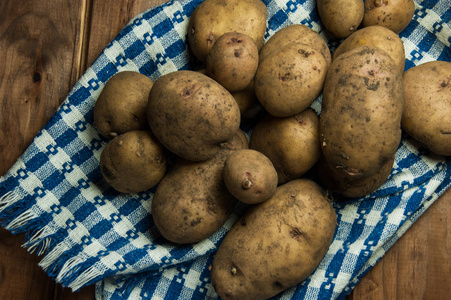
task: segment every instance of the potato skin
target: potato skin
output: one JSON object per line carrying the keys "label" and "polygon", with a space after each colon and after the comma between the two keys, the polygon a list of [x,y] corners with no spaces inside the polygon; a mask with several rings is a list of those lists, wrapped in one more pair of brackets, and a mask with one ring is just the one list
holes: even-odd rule
{"label": "potato skin", "polygon": [[233,96],[217,82],[200,72],[188,71],[177,71],[158,77],[150,93],[147,114],[150,127],[154,134],[167,149],[179,156],[188,160],[197,161],[207,160],[215,155],[220,149],[220,144],[231,138],[239,128],[241,119],[239,108]]}
{"label": "potato skin", "polygon": [[317,0],[318,13],[325,28],[337,38],[345,38],[357,30],[362,21],[364,14],[364,5],[362,0],[343,0],[339,1],[329,0]]}
{"label": "potato skin", "polygon": [[106,83],[94,106],[94,122],[99,132],[106,138],[111,139],[121,134],[134,130],[149,130],[146,112],[149,94],[154,82],[146,75],[132,71],[123,71],[112,76]]}
{"label": "potato skin", "polygon": [[165,149],[151,133],[150,131],[134,130],[123,134],[109,141],[102,151],[100,158],[100,167],[102,174],[105,179],[115,190],[125,193],[135,193],[147,190],[157,185],[164,175],[166,171],[166,156]]}
{"label": "potato skin", "polygon": [[195,57],[201,62],[205,62],[209,51],[219,37],[228,32],[239,32],[248,35],[253,38],[259,50],[262,48],[266,25],[267,9],[263,2],[259,0],[206,0],[197,6],[190,18],[188,28],[188,41],[191,49]]}
{"label": "potato skin", "polygon": [[232,32],[221,35],[215,43],[207,56],[206,63],[206,74],[214,79],[218,82],[230,92],[237,92],[243,90],[251,84],[255,76],[258,65],[258,49],[254,40],[246,34]]}
{"label": "potato skin", "polygon": [[268,157],[274,165],[278,175],[278,183],[282,184],[286,182],[300,177],[309,171],[315,164],[321,155],[319,129],[319,116],[310,108],[294,116],[282,118],[275,117],[269,115],[258,123],[254,128],[250,137],[249,148],[259,151]]}
{"label": "potato skin", "polygon": [[181,244],[186,244],[198,242],[208,237],[217,231],[229,217],[237,201],[228,191],[223,181],[222,172],[227,157],[234,151],[248,147],[247,140],[243,132],[239,130],[236,135],[226,143],[223,144],[221,150],[212,158],[206,161],[198,162],[193,162],[182,159],[178,159],[159,184],[152,199],[151,212],[155,225],[164,238],[174,243]]}
{"label": "potato skin", "polygon": [[272,52],[263,60],[259,64],[255,78],[255,91],[257,98],[264,108],[272,115],[279,117],[285,117],[292,116],[305,110],[320,94],[322,90],[327,71],[327,62],[321,54],[315,47],[305,44],[297,43],[293,42]]}
{"label": "potato skin", "polygon": [[339,56],[333,61],[324,86],[320,124],[320,130],[321,150],[329,164],[343,176],[351,178],[366,177],[374,175],[390,160],[398,148],[401,138],[401,119],[404,102],[404,97],[402,76],[397,66],[385,51],[375,47],[364,46],[355,48]]}
{"label": "potato skin", "polygon": [[363,197],[373,192],[381,186],[388,178],[391,173],[393,166],[395,157],[394,156],[386,162],[378,172],[371,176],[353,179],[343,176],[335,169],[331,167],[323,157],[319,160],[317,171],[322,185],[330,192],[336,193],[348,198],[354,198]]}
{"label": "potato skin", "polygon": [[447,156],[451,156],[451,63],[444,61],[431,61],[411,68],[404,73],[405,106],[402,118],[402,128],[410,135],[423,144],[433,152],[440,155]]}
{"label": "potato skin", "polygon": [[270,198],[274,193],[277,187],[278,183],[277,173],[270,159],[260,152],[250,149],[244,149],[233,152],[226,160],[223,171],[223,178],[226,186],[230,193],[239,200],[245,203],[252,204],[260,203]]}
{"label": "potato skin", "polygon": [[365,27],[373,25],[379,25],[388,28],[398,34],[405,28],[406,28],[412,19],[415,11],[415,4],[414,0],[369,0],[364,2],[364,16],[362,22],[362,26]]}
{"label": "potato skin", "polygon": [[296,179],[278,187],[275,193],[269,200],[251,207],[244,214],[232,227],[226,235],[215,256],[211,268],[211,280],[216,291],[222,299],[229,300],[241,299],[258,300],[267,299],[301,282],[309,276],[319,264],[330,246],[335,232],[336,224],[336,213],[329,201],[325,198],[319,186],[312,181],[305,179]]}
{"label": "potato skin", "polygon": [[385,27],[377,25],[373,25],[359,29],[344,40],[337,48],[333,55],[333,59],[346,52],[354,48],[361,46],[372,46],[380,48],[389,54],[399,67],[400,72],[403,73],[405,66],[405,52],[404,45],[400,37],[391,30]]}
{"label": "potato skin", "polygon": [[259,56],[260,62],[264,60],[268,55],[274,51],[287,45],[294,42],[299,43],[306,44],[310,46],[315,47],[321,54],[326,61],[328,68],[332,60],[330,51],[328,46],[325,40],[315,31],[309,27],[305,25],[301,24],[292,24],[294,25],[289,25],[279,30],[273,35],[270,38],[263,46],[260,51]]}

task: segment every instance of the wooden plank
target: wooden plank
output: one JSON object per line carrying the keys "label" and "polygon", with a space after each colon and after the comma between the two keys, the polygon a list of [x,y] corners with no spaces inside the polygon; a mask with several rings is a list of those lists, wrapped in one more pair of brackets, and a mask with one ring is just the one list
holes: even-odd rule
{"label": "wooden plank", "polygon": [[419,219],[386,254],[380,262],[369,272],[362,279],[348,298],[354,300],[366,299],[370,300],[413,299],[450,299],[451,291],[451,240],[449,236],[451,229],[451,189],[448,189]]}
{"label": "wooden plank", "polygon": [[[53,0],[24,0],[20,1],[2,0],[0,11],[0,158],[0,175],[4,174],[18,158],[66,96],[70,88],[76,81],[80,55],[80,16],[84,1],[78,0],[65,1]],[[24,235],[13,236],[5,230],[0,229],[0,299],[53,299],[55,284],[38,265],[39,257],[26,252],[21,246],[24,241]]]}

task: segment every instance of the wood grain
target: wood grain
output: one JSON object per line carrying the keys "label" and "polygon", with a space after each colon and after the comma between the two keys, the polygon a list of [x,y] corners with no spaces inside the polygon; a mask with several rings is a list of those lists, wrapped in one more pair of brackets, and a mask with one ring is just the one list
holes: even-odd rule
{"label": "wood grain", "polygon": [[[0,6],[0,174],[4,174],[18,158],[64,99],[77,80],[94,61],[103,49],[135,15],[166,0],[24,0],[20,1],[2,0]],[[431,207],[393,247],[375,267],[366,275],[347,299],[351,300],[370,299],[448,299],[451,291],[451,189]],[[89,300],[94,299],[94,287],[90,286],[74,292],[54,282],[38,267],[39,257],[28,253],[20,246],[24,241],[23,234],[15,236],[0,228],[0,299],[14,299]]]}

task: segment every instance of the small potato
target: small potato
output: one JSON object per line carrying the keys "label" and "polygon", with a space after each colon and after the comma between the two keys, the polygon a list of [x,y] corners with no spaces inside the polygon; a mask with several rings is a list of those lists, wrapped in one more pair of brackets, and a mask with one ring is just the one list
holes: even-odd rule
{"label": "small potato", "polygon": [[405,52],[404,45],[400,37],[391,30],[385,27],[377,25],[370,26],[359,29],[343,41],[336,50],[333,55],[333,59],[334,59],[345,52],[360,46],[372,46],[377,47],[387,52],[399,67],[400,72],[403,73],[405,66]]}
{"label": "small potato", "polygon": [[257,46],[252,38],[245,34],[237,33],[225,33],[215,42],[208,55],[206,61],[206,73],[218,82],[230,92],[235,92],[243,90],[250,85],[254,78],[258,65],[258,50]]}
{"label": "small potato", "polygon": [[226,235],[214,257],[211,267],[211,278],[212,284],[221,299],[228,300],[236,299],[257,300],[264,300],[276,295],[283,291],[300,283],[310,275],[320,263],[330,246],[336,229],[337,219],[335,211],[319,186],[311,180],[303,179],[297,179],[278,187],[274,195],[268,200],[262,203],[251,206],[244,214],[232,227]]}
{"label": "small potato", "polygon": [[404,29],[406,28],[412,19],[415,12],[415,4],[414,0],[367,0],[364,4],[364,16],[362,22],[362,26],[365,27],[375,25],[383,26],[398,34]]}
{"label": "small potato", "polygon": [[306,110],[294,116],[282,118],[268,116],[260,121],[254,128],[250,138],[249,147],[262,153],[270,159],[276,169],[278,176],[278,183],[281,184],[300,177],[312,168],[318,160],[321,154],[319,142],[319,117],[311,108]]}
{"label": "small potato", "polygon": [[270,198],[274,193],[277,187],[278,183],[277,173],[271,161],[263,154],[257,151],[250,149],[244,149],[232,153],[227,159],[224,166],[223,175],[225,184],[231,194],[244,203],[253,204],[260,203]]}
{"label": "small potato", "polygon": [[361,0],[343,0],[339,1],[327,0],[317,0],[318,12],[321,20],[325,28],[337,38],[341,39],[347,37],[357,30],[362,21],[364,14],[364,2]]}
{"label": "small potato", "polygon": [[211,158],[221,149],[221,144],[231,138],[239,129],[241,117],[239,107],[232,95],[227,90],[214,80],[199,72],[182,70],[170,73],[157,78],[149,95],[149,101],[147,111],[148,119],[151,129],[163,145],[174,154],[191,161],[203,161]]}
{"label": "small potato", "polygon": [[322,184],[328,191],[339,194],[345,197],[352,198],[363,197],[373,192],[381,186],[388,178],[392,170],[394,162],[394,155],[392,159],[388,160],[377,173],[372,176],[354,179],[342,176],[337,170],[331,167],[324,158],[320,158],[318,166],[318,174]]}
{"label": "small potato", "polygon": [[273,51],[263,60],[259,64],[255,78],[255,91],[257,98],[262,105],[271,115],[279,117],[285,117],[292,116],[301,112],[311,105],[311,104],[320,94],[322,90],[327,71],[327,62],[319,51],[313,46],[293,42]]}
{"label": "small potato", "polygon": [[206,161],[198,162],[193,162],[181,159],[176,160],[173,166],[160,182],[152,199],[151,212],[156,227],[165,239],[178,244],[186,244],[198,242],[208,237],[217,231],[228,219],[237,201],[228,191],[223,180],[222,173],[226,159],[232,152],[248,147],[246,137],[242,131],[238,131],[232,139],[222,145],[221,150],[212,158]]}
{"label": "small potato", "polygon": [[443,61],[431,61],[411,68],[404,73],[405,106],[402,118],[402,128],[409,134],[417,140],[422,143],[434,153],[445,156],[451,156],[451,62]]}
{"label": "small potato", "polygon": [[115,190],[125,193],[135,193],[147,190],[157,185],[165,174],[166,170],[166,156],[165,149],[149,131],[134,130],[123,134],[113,139],[106,145],[101,154],[100,159],[100,168],[104,178]]}
{"label": "small potato", "polygon": [[372,176],[378,172],[393,157],[401,141],[401,119],[404,102],[404,92],[402,76],[397,65],[385,51],[375,47],[362,46],[353,49],[339,56],[333,61],[324,86],[320,124],[321,149],[327,162],[343,176],[351,178],[360,178]]}
{"label": "small potato", "polygon": [[255,42],[259,50],[261,49],[266,29],[267,8],[261,0],[205,0],[197,6],[190,18],[188,26],[188,41],[191,49],[195,57],[201,62],[205,62],[208,54],[211,48],[219,37],[228,32],[239,32],[250,36]]}
{"label": "small potato", "polygon": [[315,31],[309,27],[305,25],[299,24],[294,24],[285,27],[279,30],[273,35],[270,38],[263,46],[259,54],[259,58],[260,62],[264,60],[270,53],[283,47],[288,44],[295,42],[309,45],[317,49],[326,61],[328,67],[331,62],[331,54],[328,46],[325,40]]}
{"label": "small potato", "polygon": [[116,74],[109,79],[105,85],[94,106],[94,122],[99,132],[107,138],[111,139],[121,134],[134,130],[149,130],[146,112],[149,94],[153,84],[152,80],[146,76],[140,73],[132,71],[124,71]]}

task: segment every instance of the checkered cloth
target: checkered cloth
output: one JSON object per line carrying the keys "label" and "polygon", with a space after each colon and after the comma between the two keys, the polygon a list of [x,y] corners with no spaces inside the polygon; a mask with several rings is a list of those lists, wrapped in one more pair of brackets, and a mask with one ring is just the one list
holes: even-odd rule
{"label": "checkered cloth", "polygon": [[[0,179],[0,217],[2,226],[14,233],[26,232],[26,249],[43,256],[40,265],[50,276],[63,285],[76,290],[84,286],[96,283],[97,299],[218,299],[210,281],[208,267],[224,235],[244,210],[239,204],[230,219],[211,237],[193,245],[175,246],[166,242],[159,234],[152,221],[150,206],[153,190],[133,195],[121,194],[115,191],[103,180],[99,167],[99,156],[106,142],[98,133],[93,123],[93,106],[108,79],[117,72],[127,70],[139,71],[155,80],[161,75],[181,69],[191,69],[186,49],[186,33],[188,18],[201,0],[172,1],[144,12],[132,20],[108,46],[73,88],[67,98],[8,173]],[[338,218],[338,227],[330,249],[314,273],[304,282],[280,295],[279,299],[323,299],[344,298],[365,274],[436,199],[451,185],[451,159],[434,155],[405,135],[397,152],[393,171],[385,184],[372,194],[360,199],[334,203]],[[415,17],[401,35],[406,51],[406,69],[433,60],[451,61],[451,8],[448,0],[434,1],[417,1]],[[326,38],[313,1],[300,1],[264,0],[268,11],[266,40],[280,28],[295,23],[301,23],[309,26]],[[321,97],[311,106],[319,112]],[[337,42],[328,41],[332,51],[338,46]]]}

